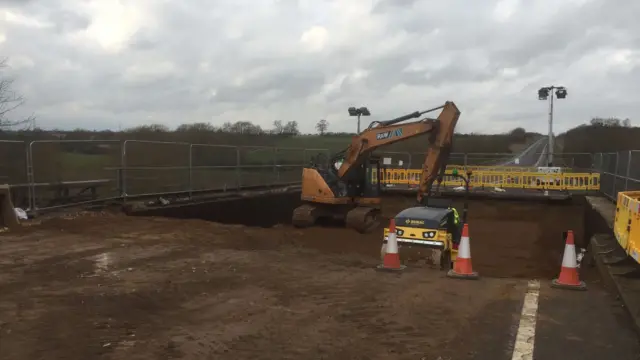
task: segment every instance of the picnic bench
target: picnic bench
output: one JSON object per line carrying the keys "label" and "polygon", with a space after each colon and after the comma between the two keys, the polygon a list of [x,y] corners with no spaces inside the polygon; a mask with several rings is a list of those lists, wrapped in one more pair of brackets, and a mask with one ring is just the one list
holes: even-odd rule
{"label": "picnic bench", "polygon": [[[11,196],[14,204],[19,207],[29,207],[29,192],[32,185],[35,189],[35,196],[39,199],[45,200],[45,204],[37,203],[41,206],[52,206],[90,200],[96,200],[98,197],[98,189],[106,186],[113,182],[113,179],[96,179],[94,180],[62,181],[56,182],[40,182],[31,184],[27,183],[15,184],[10,184]],[[47,191],[46,196],[42,196],[42,190]]]}

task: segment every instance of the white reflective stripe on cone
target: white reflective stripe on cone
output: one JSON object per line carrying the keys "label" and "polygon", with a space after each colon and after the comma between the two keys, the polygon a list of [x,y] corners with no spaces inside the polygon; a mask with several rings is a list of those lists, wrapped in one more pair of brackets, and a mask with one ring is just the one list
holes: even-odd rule
{"label": "white reflective stripe on cone", "polygon": [[460,244],[458,248],[458,252],[457,257],[460,258],[467,258],[465,259],[471,258],[470,251],[470,245],[469,238],[467,237],[462,237],[461,240]]}
{"label": "white reflective stripe on cone", "polygon": [[563,267],[572,268],[576,268],[577,266],[577,262],[575,250],[575,245],[571,244],[567,244],[566,246],[565,244],[565,250],[564,252],[562,265]]}
{"label": "white reflective stripe on cone", "polygon": [[389,236],[389,238],[387,242],[387,253],[398,253],[398,248],[396,238],[396,234],[394,233],[390,233]]}

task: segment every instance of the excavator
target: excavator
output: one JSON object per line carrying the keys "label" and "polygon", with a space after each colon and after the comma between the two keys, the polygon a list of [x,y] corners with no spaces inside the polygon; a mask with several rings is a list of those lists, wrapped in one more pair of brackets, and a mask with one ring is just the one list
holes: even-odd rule
{"label": "excavator", "polygon": [[[348,148],[334,155],[327,161],[313,161],[310,166],[303,168],[302,181],[301,205],[294,210],[292,218],[292,225],[301,228],[313,226],[321,219],[339,220],[345,223],[347,227],[362,233],[372,232],[379,224],[378,217],[381,209],[380,182],[374,179],[380,179],[380,161],[372,153],[378,148],[425,134],[429,134],[429,145],[422,169],[422,174],[417,197],[418,202],[426,206],[426,200],[431,193],[431,189],[435,180],[444,173],[451,149],[454,130],[461,112],[452,101],[448,101],[443,105],[423,111],[417,111],[388,121],[374,121],[363,131],[354,137]],[[408,120],[421,117],[425,114],[441,110],[437,118],[424,118],[417,121],[402,123]]]}

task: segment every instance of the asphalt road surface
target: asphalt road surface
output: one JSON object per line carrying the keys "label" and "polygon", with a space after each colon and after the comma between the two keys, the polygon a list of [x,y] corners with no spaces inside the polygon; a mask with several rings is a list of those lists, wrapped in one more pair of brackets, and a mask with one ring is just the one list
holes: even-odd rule
{"label": "asphalt road surface", "polygon": [[[548,141],[548,137],[542,137],[520,153],[512,159],[508,161],[499,165],[506,166],[545,166]],[[516,164],[516,159],[519,159],[519,164]]]}

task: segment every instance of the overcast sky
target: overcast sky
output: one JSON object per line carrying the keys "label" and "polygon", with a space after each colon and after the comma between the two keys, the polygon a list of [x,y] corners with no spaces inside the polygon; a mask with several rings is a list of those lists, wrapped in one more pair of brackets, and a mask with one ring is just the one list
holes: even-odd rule
{"label": "overcast sky", "polygon": [[268,129],[274,120],[297,120],[304,132],[312,132],[318,119],[328,119],[332,131],[355,130],[355,119],[347,117],[347,107],[367,105],[373,114],[371,118],[380,120],[443,104],[447,100],[454,100],[462,111],[458,129],[465,132],[496,133],[519,127],[546,133],[548,106],[537,98],[537,88],[551,84],[567,86],[569,98],[556,102],[555,120],[556,134],[596,116],[630,117],[634,125],[640,125],[640,22],[640,0],[621,0],[591,0],[437,0],[0,0],[0,56],[9,58],[10,68],[2,73],[15,79],[14,88],[29,100],[15,115],[35,113],[40,127],[114,129],[154,122],[174,127],[182,123],[249,120]]}

